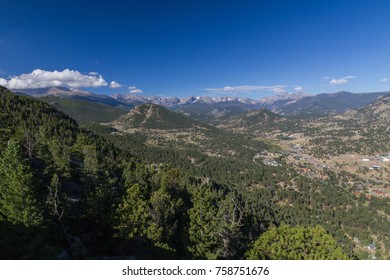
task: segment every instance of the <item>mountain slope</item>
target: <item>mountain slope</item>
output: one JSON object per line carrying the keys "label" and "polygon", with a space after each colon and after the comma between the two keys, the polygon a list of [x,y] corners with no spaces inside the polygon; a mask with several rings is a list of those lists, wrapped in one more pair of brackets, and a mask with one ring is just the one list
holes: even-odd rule
{"label": "mountain slope", "polygon": [[65,99],[72,99],[86,101],[88,102],[101,104],[124,109],[128,109],[134,107],[134,105],[125,103],[107,95],[101,94],[96,94],[86,91],[78,89],[71,89],[64,87],[52,87],[48,88],[29,89],[17,90],[19,92],[30,95],[34,97],[40,98],[45,97],[57,97]]}
{"label": "mountain slope", "polygon": [[309,138],[310,146],[314,153],[320,155],[330,154],[331,155],[343,154],[353,152],[369,155],[390,152],[390,94],[379,98],[375,102],[357,110],[351,110],[339,115],[315,119],[309,122],[302,122],[302,129]]}
{"label": "mountain slope", "polygon": [[[183,154],[189,154],[185,161],[195,162],[201,166],[202,161],[211,159],[213,160],[228,161],[232,164],[236,161],[241,161],[242,165],[239,169],[244,173],[251,172],[242,168],[248,163],[253,166],[250,168],[259,168],[262,164],[260,157],[257,162],[253,163],[253,158],[264,152],[265,149],[273,150],[278,148],[260,141],[247,138],[232,133],[192,119],[182,114],[170,111],[160,106],[152,104],[144,104],[133,109],[127,114],[108,124],[106,124],[130,137],[142,138],[144,143],[149,147],[154,148],[168,148]],[[112,135],[118,135],[117,131],[112,133]]]}
{"label": "mountain slope", "polygon": [[55,96],[46,96],[42,97],[39,97],[39,99],[46,102],[50,104],[57,109],[67,114],[74,119],[80,124],[96,123],[109,122],[114,120],[122,115],[126,114],[128,110],[100,103],[92,102],[89,100],[83,100],[71,98],[66,98]]}
{"label": "mountain slope", "polygon": [[45,88],[28,89],[24,89],[16,90],[19,92],[36,97],[38,96],[51,95],[72,95],[83,94],[81,95],[92,94],[90,93],[82,90],[76,89],[71,90],[71,89],[64,87],[49,87]]}
{"label": "mountain slope", "polygon": [[127,114],[119,118],[111,123],[115,128],[122,131],[129,129],[174,129],[190,129],[198,126],[202,126],[206,127],[206,125],[202,124],[183,115],[166,109],[160,106],[153,104],[148,103],[137,107],[133,109]]}
{"label": "mountain slope", "polygon": [[373,126],[381,124],[381,122],[385,122],[385,124],[389,124],[390,120],[390,94],[387,94],[387,95],[380,97],[373,103],[361,108],[357,110],[356,109],[357,115],[357,117],[363,118],[366,124],[372,126]]}
{"label": "mountain slope", "polygon": [[[63,258],[82,258],[101,255],[104,250],[104,242],[110,242],[113,231],[110,215],[114,215],[112,206],[118,203],[113,197],[123,191],[119,181],[121,172],[118,163],[124,158],[131,160],[127,153],[119,153],[119,150],[102,138],[80,129],[75,121],[49,104],[31,97],[19,96],[0,86],[0,209],[1,247],[0,258],[42,259]],[[26,223],[24,219],[17,218],[20,212],[30,219],[35,219],[34,228]],[[96,223],[104,217],[106,218],[105,223]],[[97,199],[97,191],[102,200]],[[100,236],[95,235],[98,231]]]}
{"label": "mountain slope", "polygon": [[265,134],[267,132],[275,129],[279,126],[287,122],[287,118],[274,113],[266,109],[261,109],[259,110],[246,112],[236,116],[234,116],[217,126],[219,127],[231,131],[243,133],[249,133],[257,135]]}
{"label": "mountain slope", "polygon": [[186,106],[180,106],[173,109],[184,114],[194,119],[205,122],[210,124],[215,125],[229,118],[229,117],[237,115],[247,111],[248,110],[253,108],[257,108],[261,105],[255,105],[239,102],[241,101],[224,101],[208,103],[202,101],[198,101],[190,104]]}
{"label": "mountain slope", "polygon": [[340,114],[333,114],[320,117],[286,117],[274,114],[266,110],[262,110],[245,113],[230,119],[219,126],[222,128],[252,135],[265,136],[275,139],[275,136],[288,139],[292,134],[300,144],[305,146],[308,152],[318,157],[324,157],[350,153],[356,153],[368,155],[390,152],[390,94],[383,96],[381,96],[372,103],[358,109],[350,110]]}
{"label": "mountain slope", "polygon": [[71,89],[64,87],[52,87],[48,88],[27,89],[17,93],[20,94],[27,94],[51,104],[56,108],[64,112],[81,124],[109,122],[128,112],[129,109],[133,107],[131,104],[124,103],[106,95],[102,95],[94,94],[90,92],[78,89]]}

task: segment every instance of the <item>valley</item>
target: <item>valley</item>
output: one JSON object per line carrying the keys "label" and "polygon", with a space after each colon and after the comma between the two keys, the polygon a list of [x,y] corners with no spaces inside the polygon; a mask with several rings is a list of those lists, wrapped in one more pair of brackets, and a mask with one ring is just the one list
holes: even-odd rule
{"label": "valley", "polygon": [[[390,150],[389,126],[390,122],[389,115],[390,109],[389,105],[390,95],[382,95],[372,104],[353,110],[349,110],[344,113],[318,117],[307,116],[302,118],[281,116],[267,110],[253,111],[236,116],[220,124],[219,127],[238,133],[271,139],[281,146],[285,152],[286,162],[308,176],[326,179],[324,169],[339,175],[341,180],[345,181],[352,192],[358,195],[364,194],[369,197],[374,196],[381,199],[389,197],[390,193],[390,168],[388,155]],[[346,179],[351,176],[355,179]]]}
{"label": "valley", "polygon": [[[74,235],[86,234],[91,239],[78,245],[92,250],[90,254],[69,251],[63,242],[53,240],[52,247],[68,251],[78,258],[112,254],[118,257],[127,254],[152,256],[156,250],[161,250],[158,257],[211,258],[243,258],[249,247],[242,244],[254,244],[253,236],[261,236],[271,226],[309,226],[319,225],[336,240],[343,249],[343,257],[362,259],[385,259],[390,257],[390,240],[386,233],[390,230],[388,140],[388,96],[384,95],[365,106],[344,112],[318,116],[308,115],[281,115],[266,108],[248,107],[210,120],[210,103],[197,103],[191,114],[178,112],[178,108],[156,105],[150,101],[131,105],[120,100],[83,93],[69,92],[63,89],[58,93],[35,97],[15,96],[3,89],[3,108],[7,113],[1,115],[3,127],[2,149],[9,149],[9,139],[19,139],[31,161],[31,168],[44,184],[55,184],[58,175],[64,197],[63,204],[68,205],[69,231]],[[245,224],[215,224],[212,235],[218,236],[229,229],[224,241],[234,242],[228,247],[216,239],[209,240],[197,235],[206,224],[195,217],[209,202],[216,219],[223,219],[230,210],[237,214],[245,208]],[[136,234],[137,230],[126,224],[126,219],[131,219],[137,204],[144,205],[146,224],[139,225],[144,235],[136,235],[143,245],[139,247],[134,237],[128,237],[127,233]],[[57,112],[54,107],[65,111],[69,116],[59,114],[54,123],[45,113],[35,116],[29,114],[29,109],[42,107],[48,112]],[[118,249],[111,251],[101,247],[102,239],[93,236],[95,230],[102,232]],[[172,215],[159,220],[163,212],[152,212],[166,209],[168,201],[158,199],[172,199]],[[80,122],[79,128],[74,122],[66,128],[62,124],[70,115]],[[101,218],[106,215],[109,222],[105,226],[92,220]],[[166,185],[166,181],[181,177],[179,185]],[[171,221],[176,233],[168,231],[163,222]],[[82,221],[71,222],[71,217],[84,212]],[[11,128],[11,111],[20,129]],[[151,229],[158,226],[162,235],[154,236]],[[178,243],[174,243],[173,234],[179,234],[183,239]],[[45,200],[45,191],[37,194],[37,201]],[[129,251],[119,246],[121,242],[131,244]],[[198,244],[215,244],[200,251]],[[231,106],[231,99],[227,105],[218,100],[218,106]],[[21,108],[15,111],[9,109],[7,104]],[[230,196],[235,201],[240,201],[239,205],[229,203]],[[53,148],[60,143],[63,153]],[[31,128],[25,127],[26,123],[35,123]],[[95,203],[104,205],[103,209],[98,209]],[[217,223],[210,216],[209,223]],[[45,206],[42,211],[52,211]],[[92,185],[101,180],[96,188]],[[74,98],[75,93],[83,98]],[[209,109],[198,111],[203,106]],[[18,135],[19,130],[27,132]],[[91,226],[85,227],[85,220]],[[148,252],[142,252],[145,245]],[[197,119],[189,118],[195,114]]]}

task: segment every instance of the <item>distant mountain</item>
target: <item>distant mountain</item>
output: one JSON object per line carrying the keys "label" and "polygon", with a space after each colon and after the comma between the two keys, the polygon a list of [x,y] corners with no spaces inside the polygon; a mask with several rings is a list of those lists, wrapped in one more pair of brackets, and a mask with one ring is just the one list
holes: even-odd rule
{"label": "distant mountain", "polygon": [[299,100],[305,97],[310,97],[314,95],[298,92],[300,93],[292,93],[294,94],[287,93],[266,97],[259,100],[264,106],[267,109],[276,111],[286,105],[294,103]]}
{"label": "distant mountain", "polygon": [[309,115],[324,115],[332,113],[343,113],[351,109],[356,109],[367,105],[375,101],[379,97],[388,94],[389,92],[358,93],[345,92],[339,92],[330,94],[325,93],[312,96],[306,96],[291,103],[287,103],[281,106],[277,106],[273,109],[277,112],[284,115],[300,115],[304,114]]}
{"label": "distant mountain", "polygon": [[147,99],[137,95],[133,94],[112,94],[111,97],[121,102],[135,106],[150,102]]}
{"label": "distant mountain", "polygon": [[297,93],[293,94],[285,93],[260,99],[256,99],[241,97],[231,96],[219,97],[197,96],[191,96],[183,98],[171,97],[163,97],[157,96],[141,97],[137,95],[131,94],[114,94],[110,96],[121,101],[130,103],[139,102],[144,103],[148,102],[159,105],[167,107],[185,106],[189,106],[195,104],[213,104],[229,102],[233,102],[240,103],[250,106],[267,106],[271,105],[275,102],[280,100],[284,100],[287,102],[292,102],[311,95],[303,93]]}
{"label": "distant mountain", "polygon": [[97,103],[124,109],[129,109],[135,106],[124,102],[121,102],[114,98],[106,95],[98,94],[94,94],[90,92],[78,89],[71,89],[64,87],[51,87],[49,88],[27,89],[17,90],[17,92],[30,95],[38,98],[50,96],[54,96],[65,99],[69,99],[82,100],[88,102]]}
{"label": "distant mountain", "polygon": [[333,113],[340,114],[352,109],[356,109],[367,105],[373,102],[379,97],[388,94],[389,92],[355,93],[346,92],[339,92],[335,93],[326,93],[315,95],[303,93],[288,94],[288,93],[272,96],[260,99],[256,99],[236,97],[211,97],[203,96],[199,97],[191,96],[186,98],[168,97],[140,97],[136,95],[125,95],[117,94],[111,96],[117,100],[127,104],[136,105],[144,103],[152,103],[186,114],[192,118],[212,124],[218,124],[223,122],[229,118],[247,111],[265,108],[282,115],[298,115],[321,116]]}
{"label": "distant mountain", "polygon": [[170,108],[180,107],[185,106],[191,106],[195,104],[207,104],[228,103],[232,102],[241,103],[247,105],[258,105],[262,103],[258,100],[248,98],[232,97],[219,97],[197,96],[192,96],[183,98],[171,97],[152,96],[146,97],[142,97],[132,94],[114,94],[110,97],[112,97],[120,101],[132,104],[139,103],[151,103],[165,107]]}
{"label": "distant mountain", "polygon": [[106,95],[96,94],[92,94],[88,95],[78,95],[64,96],[62,95],[59,97],[66,98],[81,100],[89,102],[102,104],[106,105],[125,109],[129,109],[134,107],[134,105],[122,102],[119,101],[111,97]]}
{"label": "distant mountain", "polygon": [[248,110],[253,109],[259,108],[262,106],[260,104],[256,106],[254,105],[242,103],[238,101],[225,101],[210,103],[204,103],[203,101],[199,101],[188,105],[174,108],[175,110],[184,114],[192,118],[214,125],[218,124],[231,117],[242,113]]}
{"label": "distant mountain", "polygon": [[71,89],[64,87],[50,87],[46,88],[28,89],[26,89],[16,90],[19,92],[34,96],[51,95],[69,95],[67,96],[76,95],[88,95],[92,94],[92,93],[78,89]]}
{"label": "distant mountain", "polygon": [[127,113],[133,106],[127,103],[121,102],[109,96],[105,95],[94,94],[90,92],[78,89],[71,89],[64,87],[49,87],[51,88],[28,89],[18,91],[18,94],[26,95],[30,95],[48,103],[55,107],[57,109],[67,114],[74,119],[80,124],[108,122],[115,120],[120,116]]}
{"label": "distant mountain", "polygon": [[[220,97],[192,96],[184,98],[153,96],[145,97],[132,94],[114,94],[110,96],[99,94],[94,94],[90,92],[77,89],[70,89],[63,87],[54,87],[50,88],[20,90],[24,94],[28,94],[39,98],[58,97],[57,104],[66,103],[73,107],[73,112],[68,111],[71,116],[80,121],[80,117],[83,112],[75,110],[77,107],[82,108],[86,106],[84,102],[110,106],[121,109],[128,110],[137,106],[148,103],[158,105],[173,111],[181,113],[193,119],[213,125],[218,125],[233,117],[249,111],[257,110],[265,108],[281,115],[295,115],[324,116],[332,113],[339,114],[352,109],[357,109],[373,102],[379,97],[387,94],[389,92],[360,93],[340,92],[328,94],[328,93],[313,95],[302,93],[288,94],[288,93],[272,96],[260,99],[256,99],[237,97]],[[93,111],[89,110],[91,118],[85,118],[83,122],[89,120],[99,121],[100,120],[111,121],[113,117],[103,118],[92,118]],[[60,99],[67,99],[83,101],[80,105],[76,101],[70,102],[61,101]],[[118,116],[119,110],[116,113],[112,112],[112,116]],[[101,113],[108,110],[102,110]]]}
{"label": "distant mountain", "polygon": [[134,95],[124,95],[116,94],[111,96],[121,102],[125,102],[128,104],[136,104],[149,103],[159,105],[174,111],[182,113],[194,119],[207,123],[214,124],[233,115],[239,114],[250,109],[260,108],[261,106],[260,102],[254,99],[231,97],[198,97],[192,96],[184,98],[170,97],[160,97],[156,96],[148,97],[141,97]]}
{"label": "distant mountain", "polygon": [[136,105],[144,103],[150,103],[162,106],[167,108],[184,114],[194,119],[214,125],[221,123],[233,116],[246,112],[250,110],[255,110],[265,108],[275,111],[277,111],[284,106],[291,104],[305,97],[310,96],[309,94],[302,93],[290,94],[287,93],[260,99],[255,99],[231,96],[232,97],[219,97],[197,96],[192,96],[184,98],[170,97],[158,97],[154,96],[150,97],[142,97],[131,94],[115,94],[111,96],[119,101],[129,104]]}

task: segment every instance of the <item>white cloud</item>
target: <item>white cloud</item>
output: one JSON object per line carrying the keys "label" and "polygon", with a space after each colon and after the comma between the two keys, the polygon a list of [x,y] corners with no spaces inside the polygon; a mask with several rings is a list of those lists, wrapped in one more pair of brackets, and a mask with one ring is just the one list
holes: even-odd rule
{"label": "white cloud", "polygon": [[303,91],[303,87],[299,86],[298,86],[294,88],[294,90],[299,92]]}
{"label": "white cloud", "polygon": [[94,76],[98,76],[101,75],[97,72],[89,72],[88,75]]}
{"label": "white cloud", "polygon": [[135,94],[139,94],[143,93],[143,91],[135,86],[129,86],[128,89],[129,89],[129,93]]}
{"label": "white cloud", "polygon": [[327,80],[332,79],[334,77],[324,76],[326,77],[322,77],[322,79]]}
{"label": "white cloud", "polygon": [[240,93],[263,92],[272,92],[277,94],[284,93],[287,91],[285,89],[286,85],[265,86],[258,86],[245,85],[241,86],[225,86],[221,88],[207,88],[204,90],[216,93],[229,93],[233,94]]}
{"label": "white cloud", "polygon": [[339,85],[348,83],[350,79],[354,79],[358,77],[354,76],[350,75],[351,76],[346,76],[338,79],[336,78],[332,78],[329,83],[332,85]]}
{"label": "white cloud", "polygon": [[129,92],[133,94],[140,94],[144,92],[140,89],[136,89],[138,88],[134,89],[131,89]]}
{"label": "white cloud", "polygon": [[332,79],[329,83],[333,85],[343,84],[348,83],[348,80],[343,78],[339,79]]}
{"label": "white cloud", "polygon": [[112,81],[110,84],[110,88],[114,89],[119,88],[124,86],[115,81]]}
{"label": "white cloud", "polygon": [[88,87],[96,87],[107,86],[107,82],[103,79],[101,75],[97,76],[93,75],[84,75],[77,71],[73,70],[66,69],[62,71],[48,71],[37,69],[30,73],[17,76],[7,80],[4,84],[2,80],[3,85],[11,89],[30,89],[34,88],[57,87],[61,86],[73,88]]}
{"label": "white cloud", "polygon": [[383,78],[382,80],[381,78],[381,82],[386,82],[390,79],[387,78]]}
{"label": "white cloud", "polygon": [[8,81],[2,78],[0,78],[0,85],[2,86],[6,86],[7,82]]}
{"label": "white cloud", "polygon": [[276,87],[277,88],[272,88],[271,91],[276,94],[283,94],[287,92],[286,90],[282,88]]}

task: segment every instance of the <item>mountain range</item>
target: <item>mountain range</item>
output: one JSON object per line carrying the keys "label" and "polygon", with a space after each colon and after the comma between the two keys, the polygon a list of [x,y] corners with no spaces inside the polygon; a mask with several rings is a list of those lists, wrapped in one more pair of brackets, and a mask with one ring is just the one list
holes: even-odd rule
{"label": "mountain range", "polygon": [[342,113],[351,109],[357,109],[373,102],[380,97],[389,94],[390,92],[355,93],[341,91],[343,92],[331,93],[325,93],[312,96],[305,96],[295,102],[290,103],[275,109],[276,112],[286,115],[325,115],[331,113]]}
{"label": "mountain range", "polygon": [[[244,98],[235,96],[227,97],[190,96],[185,98],[153,96],[146,97],[133,94],[114,94],[110,95],[96,94],[87,91],[62,87],[53,87],[38,89],[22,90],[18,92],[39,98],[51,103],[55,107],[64,111],[81,123],[92,121],[99,122],[109,122],[138,105],[150,103],[164,107],[172,111],[180,112],[194,119],[214,125],[220,124],[237,115],[250,111],[264,108],[280,115],[292,115],[323,116],[332,113],[338,114],[365,106],[373,102],[381,96],[385,96],[388,92],[356,93],[345,92],[327,93],[312,95],[304,93],[282,94],[259,99]],[[89,111],[89,117],[86,119],[84,110]],[[103,110],[107,114],[100,114]]]}

